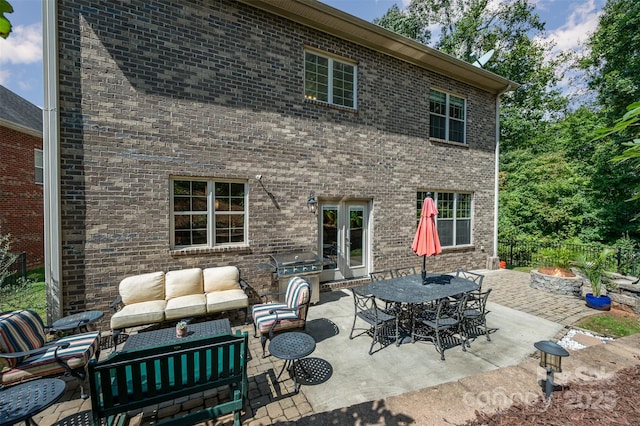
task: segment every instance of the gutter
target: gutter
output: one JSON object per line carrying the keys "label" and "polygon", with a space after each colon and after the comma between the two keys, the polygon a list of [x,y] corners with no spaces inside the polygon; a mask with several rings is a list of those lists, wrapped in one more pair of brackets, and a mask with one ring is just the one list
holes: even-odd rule
{"label": "gutter", "polygon": [[62,299],[61,276],[62,264],[60,190],[60,175],[59,166],[60,162],[58,102],[57,22],[57,10],[56,1],[46,0],[42,2],[43,28],[43,64],[44,86],[43,128],[44,210],[44,230],[45,276],[47,299],[47,323],[61,317],[63,303]]}
{"label": "gutter", "polygon": [[502,95],[513,88],[511,84],[508,84],[496,97],[496,102],[495,133],[496,145],[495,152],[494,198],[494,230],[493,253],[493,258],[498,258],[498,221],[499,199],[499,164],[500,142],[500,100]]}

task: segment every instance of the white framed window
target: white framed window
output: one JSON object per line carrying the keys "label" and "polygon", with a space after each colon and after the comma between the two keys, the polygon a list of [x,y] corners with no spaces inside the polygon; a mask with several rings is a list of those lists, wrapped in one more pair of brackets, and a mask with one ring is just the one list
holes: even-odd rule
{"label": "white framed window", "polygon": [[440,242],[442,247],[452,247],[470,245],[472,241],[472,193],[466,193],[442,192],[429,191],[417,191],[417,217],[419,221],[424,199],[429,192],[434,200],[439,213],[436,219],[436,225]]}
{"label": "white framed window", "polygon": [[305,98],[311,100],[323,102],[330,104],[356,109],[356,65],[335,58],[310,51],[305,51]]}
{"label": "white framed window", "polygon": [[35,149],[34,152],[34,160],[35,182],[37,184],[43,184],[43,178],[44,174],[43,165],[43,150]]}
{"label": "white framed window", "polygon": [[431,89],[429,93],[430,123],[430,137],[461,143],[466,143],[466,99],[443,92]]}
{"label": "white framed window", "polygon": [[247,241],[247,183],[239,181],[207,180],[183,178],[172,178],[171,183],[171,245],[175,248],[181,248],[199,246],[211,247],[235,245],[245,245]]}

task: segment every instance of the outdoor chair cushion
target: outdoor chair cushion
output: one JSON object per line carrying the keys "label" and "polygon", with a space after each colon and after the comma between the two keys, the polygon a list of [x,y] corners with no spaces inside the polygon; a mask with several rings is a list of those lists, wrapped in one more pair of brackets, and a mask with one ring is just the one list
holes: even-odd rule
{"label": "outdoor chair cushion", "polygon": [[119,293],[122,299],[122,302],[126,305],[154,300],[165,300],[165,275],[163,271],[150,273],[142,274],[125,278],[119,283]]}
{"label": "outdoor chair cushion", "polygon": [[160,322],[164,321],[165,315],[165,309],[167,302],[164,300],[149,300],[151,301],[140,302],[130,305],[126,305],[112,315],[110,323],[112,329],[118,329]]}
{"label": "outdoor chair cushion", "polygon": [[[8,312],[0,315],[0,352],[7,353],[23,352],[39,348],[43,346],[46,340],[44,329],[44,325],[40,317],[34,311],[28,310],[19,310],[21,311]],[[2,370],[14,367],[23,361],[23,358],[4,358],[4,362],[0,366]]]}
{"label": "outdoor chair cushion", "polygon": [[204,296],[202,270],[199,268],[192,268],[188,269],[170,271],[165,274],[165,298],[169,300],[176,297],[199,294]]}
{"label": "outdoor chair cushion", "polygon": [[[261,334],[267,334],[271,329],[275,321],[280,321],[273,328],[273,332],[276,333],[283,330],[301,328],[304,326],[305,320],[298,317],[298,313],[294,311],[281,311],[288,308],[287,304],[270,303],[271,304],[256,305],[253,307],[252,314],[256,327]],[[276,311],[271,314],[270,311]]]}
{"label": "outdoor chair cushion", "polygon": [[59,339],[52,343],[43,347],[51,346],[47,351],[29,357],[9,370],[2,373],[0,383],[5,385],[44,376],[61,375],[65,373],[66,369],[55,361],[55,348],[62,344],[70,343],[66,349],[60,348],[57,353],[59,358],[65,362],[71,369],[75,370],[83,368],[98,350],[100,331],[96,331],[69,336]]}
{"label": "outdoor chair cushion", "polygon": [[165,319],[168,320],[184,318],[195,316],[200,316],[206,314],[206,296],[203,294],[188,294],[179,297],[175,297],[167,300],[167,303],[165,309]]}
{"label": "outdoor chair cushion", "polygon": [[223,266],[225,267],[206,268],[203,270],[204,292],[208,293],[227,290],[241,289],[238,283],[240,280],[238,267],[232,266]]}
{"label": "outdoor chair cushion", "polygon": [[240,288],[233,288],[235,289],[221,290],[206,293],[206,308],[208,313],[220,312],[229,310],[246,308],[248,305],[248,297],[244,291]]}

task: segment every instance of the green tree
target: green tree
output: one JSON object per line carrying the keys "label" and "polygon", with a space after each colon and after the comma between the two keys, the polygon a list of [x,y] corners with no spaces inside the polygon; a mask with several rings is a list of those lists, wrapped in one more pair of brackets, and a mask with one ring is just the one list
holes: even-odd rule
{"label": "green tree", "polygon": [[625,111],[625,107],[640,98],[640,30],[640,3],[636,0],[608,0],[604,7],[600,16],[598,28],[590,37],[587,43],[589,49],[586,55],[580,62],[580,67],[587,71],[589,87],[597,92],[599,105],[610,120],[622,116]]}
{"label": "green tree", "polygon": [[412,14],[405,13],[399,9],[397,5],[393,5],[381,18],[374,18],[373,23],[396,33],[418,41],[424,44],[428,44],[430,37],[430,31],[424,26],[423,26],[418,17]]}
{"label": "green tree", "polygon": [[0,37],[6,39],[11,32],[12,28],[11,22],[5,17],[5,13],[13,13],[13,8],[7,0],[0,0]]}

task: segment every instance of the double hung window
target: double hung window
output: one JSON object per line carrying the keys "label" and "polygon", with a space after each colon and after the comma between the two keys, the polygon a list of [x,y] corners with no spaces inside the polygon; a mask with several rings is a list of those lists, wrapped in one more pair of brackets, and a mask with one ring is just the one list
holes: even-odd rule
{"label": "double hung window", "polygon": [[247,187],[245,182],[241,182],[210,180],[193,180],[177,178],[171,181],[172,221],[172,248],[182,248],[196,246],[210,247],[232,245],[244,245],[247,240]]}
{"label": "double hung window", "polygon": [[431,89],[429,95],[430,121],[430,137],[461,143],[466,143],[465,133],[466,121],[466,103],[465,99],[446,93]]}
{"label": "double hung window", "polygon": [[37,184],[43,184],[43,151],[39,149],[34,149],[34,161],[35,183]]}
{"label": "double hung window", "polygon": [[319,101],[331,104],[356,109],[356,65],[328,56],[326,56],[313,52],[305,51],[305,98],[311,100]]}
{"label": "double hung window", "polygon": [[[436,225],[440,242],[442,247],[453,247],[471,244],[472,200],[471,194],[466,193],[431,192],[439,213],[436,219]],[[419,191],[417,194],[417,217],[419,221],[424,198],[428,195],[426,191]]]}

